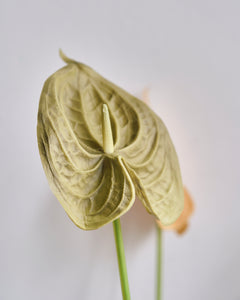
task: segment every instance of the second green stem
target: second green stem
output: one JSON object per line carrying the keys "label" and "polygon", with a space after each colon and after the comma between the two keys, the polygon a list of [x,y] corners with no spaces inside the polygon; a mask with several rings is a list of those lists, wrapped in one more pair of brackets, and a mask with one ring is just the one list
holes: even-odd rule
{"label": "second green stem", "polygon": [[162,232],[161,228],[157,225],[157,277],[156,288],[157,286],[156,294],[156,298],[157,300],[161,300],[162,290],[162,284],[161,286],[162,280]]}

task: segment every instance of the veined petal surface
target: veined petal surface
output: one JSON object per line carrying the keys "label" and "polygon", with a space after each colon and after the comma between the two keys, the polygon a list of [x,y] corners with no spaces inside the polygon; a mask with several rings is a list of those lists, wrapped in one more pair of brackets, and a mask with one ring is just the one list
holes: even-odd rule
{"label": "veined petal surface", "polygon": [[[135,199],[135,193],[145,206],[147,210],[167,225],[173,223],[181,213],[183,206],[183,190],[180,171],[177,156],[166,128],[157,115],[144,103],[108,81],[87,66],[65,58],[67,65],[48,78],[44,85],[39,105],[37,134],[40,154],[44,169],[51,188],[69,216],[77,226],[86,230],[95,229],[118,218],[129,210]],[[114,151],[111,155],[103,152],[102,122],[102,110],[103,104],[107,104],[110,115],[114,146]]]}

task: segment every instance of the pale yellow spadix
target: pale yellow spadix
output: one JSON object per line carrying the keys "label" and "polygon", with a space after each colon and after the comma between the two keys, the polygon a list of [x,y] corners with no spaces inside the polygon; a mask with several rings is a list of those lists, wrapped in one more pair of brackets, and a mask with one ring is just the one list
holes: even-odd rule
{"label": "pale yellow spadix", "polygon": [[108,106],[105,104],[103,104],[103,116],[102,125],[103,143],[103,149],[105,153],[109,154],[113,153],[114,149],[112,132],[110,119],[109,115]]}
{"label": "pale yellow spadix", "polygon": [[155,215],[165,226],[174,222],[182,212],[184,202],[183,189],[179,165],[175,150],[165,126],[159,117],[144,103],[105,79],[89,67],[67,58],[63,53],[59,53],[67,65],[48,78],[44,85],[41,96],[39,106],[37,131],[39,150],[43,166],[51,188],[69,216],[77,226],[85,230],[95,229],[118,218],[129,210],[133,204],[136,196],[142,201],[148,212]]}

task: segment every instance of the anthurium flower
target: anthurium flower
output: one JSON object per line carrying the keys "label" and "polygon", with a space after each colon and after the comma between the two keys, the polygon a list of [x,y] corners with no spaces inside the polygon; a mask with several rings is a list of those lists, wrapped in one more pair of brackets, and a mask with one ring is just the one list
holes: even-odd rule
{"label": "anthurium flower", "polygon": [[162,221],[157,220],[157,222],[160,228],[166,230],[171,230],[175,231],[179,234],[181,234],[185,232],[188,227],[188,221],[194,210],[194,204],[192,198],[186,188],[184,188],[184,208],[181,214],[177,220],[172,224],[168,226],[164,226],[161,222]]}
{"label": "anthurium flower", "polygon": [[[61,57],[68,64],[48,78],[44,85],[41,96],[39,106],[37,131],[39,150],[44,169],[51,188],[69,216],[77,226],[86,230],[95,229],[118,218],[129,210],[133,204],[136,196],[141,200],[148,212],[156,216],[163,224],[168,225],[174,222],[182,212],[184,202],[182,181],[177,156],[173,145],[167,130],[160,118],[144,103],[117,86],[105,79],[88,66],[70,59],[61,52]],[[109,120],[113,142],[112,151],[105,151],[102,125],[104,116]]]}

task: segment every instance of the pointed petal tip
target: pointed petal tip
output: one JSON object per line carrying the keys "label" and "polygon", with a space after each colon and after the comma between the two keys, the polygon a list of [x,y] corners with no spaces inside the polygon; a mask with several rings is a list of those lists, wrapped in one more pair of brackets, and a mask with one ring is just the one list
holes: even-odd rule
{"label": "pointed petal tip", "polygon": [[72,60],[65,55],[61,48],[59,48],[59,55],[62,60],[66,63],[68,63],[66,64],[70,63],[74,61]]}

